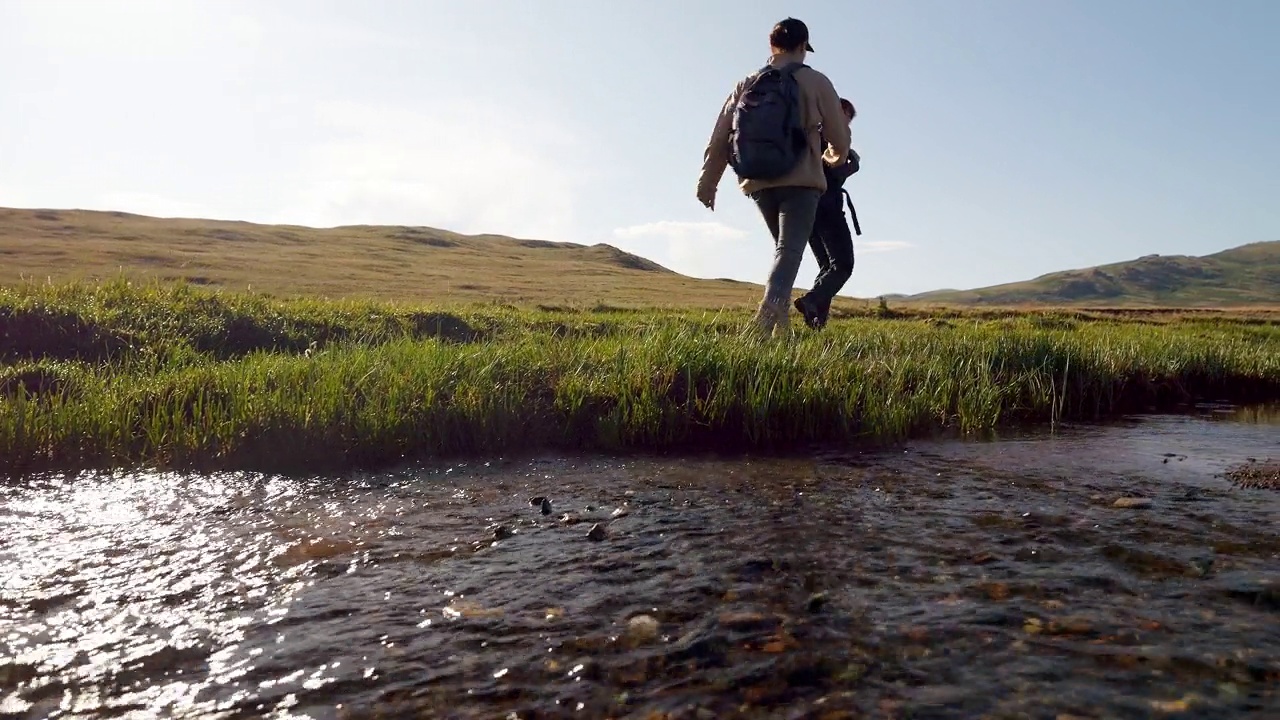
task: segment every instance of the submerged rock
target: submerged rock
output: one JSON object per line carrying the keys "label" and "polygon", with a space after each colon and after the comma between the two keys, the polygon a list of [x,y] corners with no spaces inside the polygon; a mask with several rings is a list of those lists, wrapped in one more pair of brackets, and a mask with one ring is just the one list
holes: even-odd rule
{"label": "submerged rock", "polygon": [[587,535],[587,538],[593,541],[599,541],[604,540],[607,536],[606,531],[602,524],[596,522],[590,529]]}
{"label": "submerged rock", "polygon": [[1235,485],[1242,488],[1280,490],[1280,461],[1270,460],[1260,463],[1256,462],[1256,459],[1250,458],[1247,464],[1234,467],[1228,470],[1224,475]]}
{"label": "submerged rock", "polygon": [[726,629],[739,632],[748,631],[769,630],[777,627],[782,623],[777,616],[768,616],[757,612],[743,611],[741,612],[726,612],[719,615],[717,619],[719,625]]}
{"label": "submerged rock", "polygon": [[1153,503],[1151,499],[1138,497],[1123,497],[1118,499],[1113,503],[1113,507],[1127,509],[1146,509],[1151,507]]}
{"label": "submerged rock", "polygon": [[631,642],[639,644],[648,642],[657,637],[660,626],[659,622],[651,616],[647,615],[638,615],[628,620],[627,637]]}

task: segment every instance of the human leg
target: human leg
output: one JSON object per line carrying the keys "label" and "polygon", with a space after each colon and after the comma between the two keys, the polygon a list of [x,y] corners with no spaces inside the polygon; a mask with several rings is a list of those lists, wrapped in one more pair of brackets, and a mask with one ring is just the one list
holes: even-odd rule
{"label": "human leg", "polygon": [[815,214],[820,191],[810,188],[787,187],[773,189],[777,196],[777,214],[771,229],[775,238],[774,262],[766,284],[765,301],[781,305],[784,309],[788,306],[795,279],[813,228]]}
{"label": "human leg", "polygon": [[819,308],[821,324],[825,325],[832,300],[850,278],[854,267],[854,253],[852,237],[842,208],[837,208],[834,213],[820,212],[815,221],[816,233],[821,237],[826,255],[829,259],[829,264],[825,270],[816,280],[811,294]]}

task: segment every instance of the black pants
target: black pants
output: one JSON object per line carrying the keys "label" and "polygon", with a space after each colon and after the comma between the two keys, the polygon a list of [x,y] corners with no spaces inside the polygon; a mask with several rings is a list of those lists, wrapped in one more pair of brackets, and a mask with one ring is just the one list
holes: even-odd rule
{"label": "black pants", "polygon": [[854,267],[854,253],[852,235],[844,213],[843,196],[840,192],[823,194],[819,202],[812,231],[808,243],[820,268],[812,289],[806,294],[821,310],[824,317],[829,310],[832,300],[850,278]]}

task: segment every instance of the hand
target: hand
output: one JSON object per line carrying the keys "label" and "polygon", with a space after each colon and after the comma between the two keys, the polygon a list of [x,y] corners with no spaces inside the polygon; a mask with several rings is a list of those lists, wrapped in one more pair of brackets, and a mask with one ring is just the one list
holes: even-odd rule
{"label": "hand", "polygon": [[714,211],[716,192],[716,188],[711,188],[699,187],[697,193],[697,198],[704,206],[713,211]]}

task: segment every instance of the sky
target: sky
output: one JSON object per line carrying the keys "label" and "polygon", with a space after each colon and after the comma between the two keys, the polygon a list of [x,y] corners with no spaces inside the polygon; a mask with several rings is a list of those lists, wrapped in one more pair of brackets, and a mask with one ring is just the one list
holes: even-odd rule
{"label": "sky", "polygon": [[[696,202],[695,184],[714,119],[732,85],[768,60],[767,35],[773,23],[790,14],[807,22],[816,51],[809,58],[859,110],[851,131],[863,168],[847,182],[865,234],[855,238],[856,271],[842,293],[858,297],[977,287],[1152,254],[1204,254],[1280,236],[1280,2],[1177,0],[817,0],[780,3],[738,0],[0,0],[0,206],[118,210],[165,217],[195,217],[327,227],[354,224],[424,225],[453,231],[615,245],[692,276],[764,281],[773,246],[758,212],[727,171],[714,213]],[[807,253],[796,286],[809,287],[817,267]]]}

